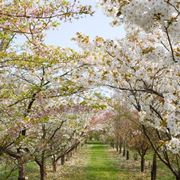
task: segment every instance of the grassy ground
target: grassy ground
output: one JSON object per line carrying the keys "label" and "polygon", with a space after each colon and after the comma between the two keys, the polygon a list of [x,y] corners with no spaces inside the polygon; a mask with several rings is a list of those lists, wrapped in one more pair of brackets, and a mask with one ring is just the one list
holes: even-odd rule
{"label": "grassy ground", "polygon": [[[158,166],[157,173],[157,180],[175,180],[175,178],[169,169],[159,160],[157,162],[157,168]],[[147,162],[151,162],[153,154],[152,153],[148,153],[146,156],[146,160]],[[147,169],[146,171],[148,171]]]}
{"label": "grassy ground", "polygon": [[109,154],[107,150],[107,145],[97,144],[93,144],[95,145],[89,145],[89,161],[86,168],[87,176],[86,174],[86,179],[89,180],[117,180],[118,178],[118,174],[119,172],[115,158],[109,156]]}
{"label": "grassy ground", "polygon": [[[89,158],[88,163],[86,169],[86,175],[87,173],[86,179],[89,180],[150,180],[151,161],[152,157],[152,153],[149,153],[146,157],[145,170],[144,174],[140,172],[140,158],[138,161],[134,161],[132,152],[130,154],[130,160],[126,160],[123,156],[114,151],[116,150],[111,149],[107,146],[102,144],[91,144],[93,145],[88,145],[88,156]],[[175,180],[175,179],[171,172],[167,169],[165,165],[163,164],[158,160],[157,165],[158,168],[157,173],[157,180]]]}
{"label": "grassy ground", "polygon": [[[108,146],[103,144],[89,144],[84,147],[74,154],[70,161],[67,161],[64,166],[58,166],[58,170],[56,174],[52,173],[51,166],[49,166],[48,171],[48,175],[47,180],[150,180],[150,168],[152,156],[150,152],[146,157],[146,166],[144,174],[140,172],[140,158],[138,161],[134,161],[132,151],[130,154],[130,160],[127,160]],[[175,179],[170,171],[158,160],[158,167],[157,180],[173,180]],[[26,169],[29,179],[30,180],[39,180],[39,176],[38,167],[36,164],[31,162],[31,163],[27,164]],[[4,180],[9,171],[5,171],[4,166],[0,166],[0,180]],[[17,180],[17,170],[7,179],[10,180]]]}
{"label": "grassy ground", "polygon": [[[148,180],[152,179],[150,177],[151,163],[152,155],[151,153],[146,156],[145,168],[145,172],[143,173],[140,172],[140,158],[136,161],[133,160],[133,154],[134,153],[130,152],[130,160],[127,160],[112,149],[109,149],[109,152],[110,156],[116,158],[116,159],[118,162],[119,171],[119,175],[118,180]],[[157,173],[157,180],[175,180],[175,179],[171,172],[166,168],[164,164],[162,164],[158,159],[157,164],[157,168],[158,166]]]}
{"label": "grassy ground", "polygon": [[[1,167],[0,165],[0,180],[17,180],[18,176],[18,172],[17,168],[13,169],[15,170],[11,172],[11,169],[12,171],[13,167],[15,167],[13,163],[9,163],[8,166],[4,166],[4,163]],[[39,169],[36,163],[32,162],[31,162],[27,164],[26,165],[26,174],[28,175],[29,179],[30,180],[37,180],[41,179],[39,177],[39,171],[38,171]]]}
{"label": "grassy ground", "polygon": [[84,147],[81,149],[79,149],[79,151],[75,153],[71,159],[71,160],[65,162],[65,165],[61,166],[60,164],[58,167],[57,172],[55,175],[54,173],[49,171],[47,180],[86,180],[86,169],[88,161],[88,148]]}

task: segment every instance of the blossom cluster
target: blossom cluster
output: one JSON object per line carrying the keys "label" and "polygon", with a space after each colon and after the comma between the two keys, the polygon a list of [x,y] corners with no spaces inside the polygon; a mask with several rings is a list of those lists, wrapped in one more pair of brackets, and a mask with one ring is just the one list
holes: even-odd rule
{"label": "blossom cluster", "polygon": [[[103,8],[107,15],[112,17],[116,20],[123,22],[127,31],[126,37],[122,39],[110,40],[106,40],[99,37],[92,41],[86,36],[87,41],[83,41],[84,37],[81,33],[76,38],[79,44],[87,51],[89,50],[89,56],[95,65],[94,72],[94,82],[98,83],[99,85],[106,86],[122,91],[121,94],[123,97],[127,97],[128,101],[139,111],[140,119],[143,124],[151,127],[157,130],[161,133],[165,133],[168,137],[164,139],[164,145],[173,146],[173,149],[176,148],[176,152],[180,152],[178,147],[180,134],[180,101],[180,89],[179,82],[180,78],[179,74],[180,70],[179,45],[180,35],[178,30],[180,22],[179,15],[180,14],[178,1],[174,0],[167,1],[161,0],[154,0],[150,1],[146,0],[119,0],[115,1],[109,0],[104,1],[102,0],[100,4]],[[176,141],[171,142],[174,137]],[[177,146],[172,144],[177,143]]]}

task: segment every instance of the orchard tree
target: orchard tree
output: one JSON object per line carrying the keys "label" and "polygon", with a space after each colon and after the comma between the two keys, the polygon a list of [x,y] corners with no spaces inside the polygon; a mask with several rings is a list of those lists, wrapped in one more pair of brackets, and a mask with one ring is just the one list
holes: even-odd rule
{"label": "orchard tree", "polygon": [[[180,96],[179,81],[179,37],[180,18],[179,1],[175,0],[164,0],[140,1],[134,0],[126,1],[101,0],[100,5],[108,16],[112,16],[114,19],[113,24],[116,25],[123,23],[127,33],[125,38],[117,40],[106,40],[98,36],[94,41],[90,41],[89,37],[78,33],[75,39],[78,41],[79,45],[85,49],[89,54],[90,63],[94,65],[92,69],[93,73],[91,80],[99,86],[106,86],[120,91],[120,95],[127,100],[139,113],[140,119],[144,133],[148,139],[152,147],[161,161],[169,168],[178,180],[180,177],[180,171],[179,167],[180,155],[180,132],[179,111],[180,107],[179,100]],[[149,127],[153,128],[158,141],[153,141]]]}
{"label": "orchard tree", "polygon": [[136,150],[136,151],[139,155],[141,159],[141,172],[144,172],[145,168],[145,156],[150,148],[150,144],[149,144],[147,139],[143,132],[142,127],[138,123],[136,124],[132,124],[133,127],[132,128],[131,135],[130,136],[131,138],[129,142],[129,147],[134,150]]}
{"label": "orchard tree", "polygon": [[22,35],[26,37],[28,41],[40,49],[39,44],[43,42],[45,33],[49,28],[56,28],[61,22],[66,21],[71,21],[74,19],[78,19],[82,17],[87,14],[92,14],[91,6],[87,6],[81,5],[78,1],[74,0],[71,1],[67,0],[62,0],[58,1],[58,0],[53,1],[47,0],[43,1],[37,0],[24,0],[20,1],[12,0],[8,1],[4,0],[0,0],[0,13],[1,19],[0,24],[1,34],[0,32],[1,42],[1,50],[7,49],[11,44],[11,43],[17,35]]}
{"label": "orchard tree", "polygon": [[143,130],[140,123],[138,119],[139,118],[138,114],[134,112],[129,109],[124,104],[122,107],[122,102],[120,105],[118,101],[117,102],[117,97],[113,97],[116,98],[115,101],[114,106],[113,104],[115,114],[112,123],[111,121],[112,127],[113,137],[114,137],[116,145],[116,147],[117,151],[119,147],[119,149],[120,154],[122,151],[122,146],[123,148],[123,156],[126,156],[127,161],[129,158],[129,152],[130,150],[134,150],[140,155],[141,159],[141,172],[144,172],[145,160],[145,156],[147,152],[150,148],[150,144],[148,142],[146,137],[143,133]]}
{"label": "orchard tree", "polygon": [[37,141],[37,142],[35,146],[34,151],[31,152],[31,154],[34,158],[36,163],[39,165],[40,171],[40,176],[42,180],[46,179],[46,171],[47,161],[52,159],[53,171],[56,171],[58,160],[62,159],[61,160],[61,164],[63,165],[65,160],[65,156],[67,156],[82,142],[86,135],[86,128],[90,119],[89,117],[91,113],[87,113],[87,111],[78,111],[76,108],[77,105],[73,107],[69,106],[67,110],[64,112],[60,114],[61,110],[59,108],[59,112],[55,110],[56,114],[52,114],[48,116],[48,121],[43,123],[39,123],[39,127],[37,124],[38,129],[36,131],[35,129],[34,140]]}
{"label": "orchard tree", "polygon": [[83,85],[73,82],[72,75],[83,65],[76,64],[73,68],[73,61],[80,56],[70,50],[68,51],[58,49],[52,49],[57,51],[49,57],[49,55],[41,57],[38,54],[36,61],[31,62],[31,55],[26,55],[27,58],[26,63],[20,61],[15,67],[8,67],[7,73],[2,75],[9,81],[4,81],[3,87],[8,87],[2,91],[2,96],[1,110],[2,114],[1,119],[1,151],[17,159],[22,177],[24,173],[24,165],[29,156],[30,152],[36,145],[31,143],[29,131],[36,128],[40,122],[42,128],[44,122],[48,121],[48,117],[55,113],[61,113],[61,105],[66,102],[67,106],[70,102],[70,97],[84,89]]}
{"label": "orchard tree", "polygon": [[123,156],[126,156],[128,160],[129,158],[129,143],[131,132],[131,121],[130,121],[132,117],[130,111],[128,111],[125,107],[123,108],[117,103],[113,105],[114,111],[115,111],[115,115],[113,120],[112,125],[114,135],[116,151],[117,150],[120,154],[122,151],[123,148]]}
{"label": "orchard tree", "polygon": [[[31,158],[31,154],[36,146],[37,141],[31,137],[31,130],[42,124],[48,120],[48,113],[51,114],[55,107],[60,108],[61,103],[68,101],[68,98],[63,100],[59,97],[67,97],[79,92],[83,89],[83,86],[71,81],[72,73],[83,66],[78,60],[83,57],[70,49],[65,49],[48,46],[44,44],[45,33],[48,29],[57,27],[60,22],[77,19],[87,14],[92,14],[91,6],[84,6],[76,1],[69,1],[65,0],[59,1],[51,1],[47,0],[43,2],[39,0],[18,1],[14,0],[7,1],[1,0],[0,3],[0,30],[0,76],[1,80],[0,87],[1,87],[0,96],[1,106],[0,104],[1,122],[0,126],[1,130],[0,151],[16,159],[18,163],[19,175],[19,179],[25,179],[24,164]],[[49,107],[49,111],[46,111],[46,117],[32,118],[34,116],[39,113],[42,113],[42,108],[43,104],[45,109]],[[22,47],[17,46],[16,39],[20,36],[24,36],[26,40]]]}

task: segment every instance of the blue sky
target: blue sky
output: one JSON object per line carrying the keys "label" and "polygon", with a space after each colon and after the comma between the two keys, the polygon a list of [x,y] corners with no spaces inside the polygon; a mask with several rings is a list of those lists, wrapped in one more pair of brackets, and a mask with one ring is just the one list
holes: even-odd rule
{"label": "blue sky", "polygon": [[105,38],[111,39],[124,37],[125,36],[125,32],[122,26],[120,27],[111,27],[110,22],[111,22],[111,18],[109,18],[105,15],[103,14],[102,9],[98,8],[96,5],[96,0],[80,0],[87,3],[85,4],[90,4],[92,5],[94,10],[95,10],[95,14],[92,16],[88,16],[78,20],[74,20],[74,21],[70,23],[71,22],[62,23],[60,27],[56,30],[50,30],[47,32],[46,43],[53,45],[57,45],[63,47],[70,47],[75,49],[79,49],[78,48],[75,42],[71,41],[72,37],[77,33],[75,32],[81,32],[84,34],[88,35],[92,38],[96,37],[97,36],[101,36]]}

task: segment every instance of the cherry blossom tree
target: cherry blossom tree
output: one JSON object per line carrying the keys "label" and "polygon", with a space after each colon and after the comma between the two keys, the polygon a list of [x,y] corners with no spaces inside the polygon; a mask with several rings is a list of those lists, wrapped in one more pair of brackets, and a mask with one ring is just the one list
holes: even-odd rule
{"label": "cherry blossom tree", "polygon": [[[80,18],[87,14],[92,15],[92,11],[90,6],[85,6],[76,1],[69,1],[65,0],[59,1],[38,1],[40,0],[34,1],[30,0],[26,1],[20,1],[12,0],[8,1],[0,0],[0,30],[1,28],[0,37],[0,76],[1,80],[0,85],[1,88],[0,95],[1,106],[0,104],[1,121],[0,125],[1,129],[0,136],[1,136],[0,145],[0,151],[16,159],[18,164],[19,172],[19,179],[25,179],[25,172],[24,165],[29,159],[33,159],[33,153],[35,150],[38,142],[38,138],[41,137],[41,133],[33,129],[40,126],[43,130],[44,125],[49,119],[48,117],[55,113],[60,112],[58,109],[61,109],[61,105],[70,103],[73,95],[83,90],[84,87],[71,78],[74,76],[75,78],[77,70],[79,71],[84,65],[79,61],[85,54],[79,54],[72,50],[44,45],[45,33],[49,28],[55,28],[62,22]],[[17,45],[16,40],[20,36],[25,36],[25,42],[22,47]],[[38,136],[33,136],[35,134]]]}
{"label": "cherry blossom tree", "polygon": [[[161,161],[170,169],[178,180],[180,177],[180,171],[178,165],[180,160],[179,156],[180,148],[179,132],[180,127],[179,118],[179,100],[180,96],[179,81],[179,33],[180,17],[179,2],[175,0],[142,1],[132,0],[123,1],[101,0],[100,5],[107,15],[113,17],[113,25],[118,25],[123,23],[127,33],[125,38],[117,40],[108,40],[98,37],[92,42],[89,37],[78,33],[75,39],[82,48],[89,53],[89,63],[95,65],[92,69],[94,76],[92,76],[92,82],[100,86],[110,87],[120,92],[121,98],[127,100],[139,113],[141,123],[145,134],[154,150]],[[148,129],[149,127],[153,128],[157,138],[158,143],[151,138],[151,133]]]}
{"label": "cherry blossom tree", "polygon": [[56,171],[58,160],[62,159],[61,160],[61,164],[63,165],[65,160],[65,156],[67,156],[85,139],[86,135],[86,127],[88,126],[89,118],[89,113],[81,111],[70,111],[74,108],[69,107],[69,110],[59,115],[55,114],[50,116],[51,115],[48,116],[49,120],[48,121],[44,123],[40,123],[38,127],[38,130],[36,130],[34,140],[38,141],[37,142],[35,146],[34,151],[31,152],[31,154],[34,158],[36,163],[39,165],[40,169],[40,176],[42,180],[47,178],[46,177],[46,171],[47,161],[51,159],[52,157],[52,160],[53,170]]}
{"label": "cherry blossom tree", "polygon": [[116,145],[116,150],[121,154],[123,148],[123,156],[126,156],[127,161],[129,158],[130,153],[129,151],[133,150],[137,152],[140,155],[141,159],[141,172],[144,172],[145,160],[145,156],[147,152],[150,148],[150,144],[148,142],[146,137],[143,132],[141,125],[138,120],[139,117],[137,113],[129,110],[127,107],[121,105],[117,100],[117,98],[113,104],[114,117],[110,123],[111,125],[111,131],[109,131],[109,135],[113,138]]}

